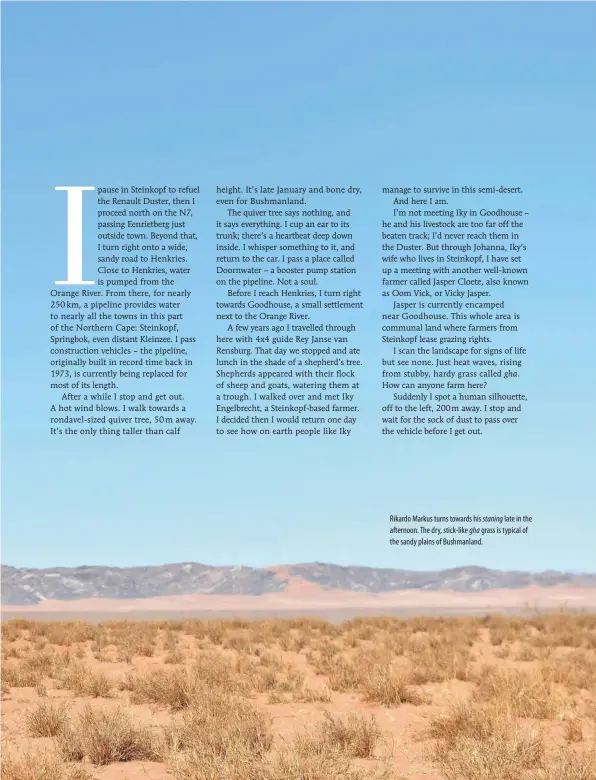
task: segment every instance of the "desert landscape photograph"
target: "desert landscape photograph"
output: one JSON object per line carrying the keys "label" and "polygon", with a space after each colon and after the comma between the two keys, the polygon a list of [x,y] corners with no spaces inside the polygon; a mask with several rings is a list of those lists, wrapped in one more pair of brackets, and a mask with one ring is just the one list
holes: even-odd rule
{"label": "desert landscape photograph", "polygon": [[182,564],[125,570],[95,567],[55,570],[4,569],[2,640],[2,777],[6,780],[409,780],[594,780],[596,776],[596,619],[594,575],[530,574],[469,567],[438,572],[412,572],[312,564],[263,570]]}
{"label": "desert landscape photograph", "polygon": [[596,780],[596,571],[594,291],[596,4],[587,2],[337,2],[0,0],[1,89],[0,630],[0,780]]}

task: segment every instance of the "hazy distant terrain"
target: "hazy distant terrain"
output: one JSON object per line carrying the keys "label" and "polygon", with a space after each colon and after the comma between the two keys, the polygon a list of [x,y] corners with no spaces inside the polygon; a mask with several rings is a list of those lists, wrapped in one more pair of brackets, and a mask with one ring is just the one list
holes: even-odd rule
{"label": "hazy distant terrain", "polygon": [[198,563],[182,563],[157,566],[118,568],[106,566],[59,567],[44,569],[17,568],[3,565],[1,571],[3,605],[32,606],[49,600],[68,601],[91,599],[142,599],[183,596],[264,596],[278,594],[293,594],[296,590],[296,583],[300,583],[302,596],[312,585],[312,593],[319,592],[354,594],[386,594],[399,591],[451,592],[469,594],[505,589],[544,588],[563,586],[570,588],[596,588],[596,574],[569,573],[550,571],[535,573],[519,571],[503,571],[474,566],[422,572],[408,570],[336,565],[316,562],[266,568],[208,566]]}

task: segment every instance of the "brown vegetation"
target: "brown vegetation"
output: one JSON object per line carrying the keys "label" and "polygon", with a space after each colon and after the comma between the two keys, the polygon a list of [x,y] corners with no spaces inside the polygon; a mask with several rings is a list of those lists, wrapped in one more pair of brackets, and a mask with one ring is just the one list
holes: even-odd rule
{"label": "brown vegetation", "polygon": [[[109,780],[116,777],[191,780],[399,780],[596,780],[596,756],[592,748],[596,738],[596,615],[559,612],[523,618],[358,618],[337,626],[319,619],[114,621],[98,624],[9,620],[2,625],[3,659],[2,687],[4,716],[2,777],[8,780]],[[124,763],[127,774],[116,774]]]}

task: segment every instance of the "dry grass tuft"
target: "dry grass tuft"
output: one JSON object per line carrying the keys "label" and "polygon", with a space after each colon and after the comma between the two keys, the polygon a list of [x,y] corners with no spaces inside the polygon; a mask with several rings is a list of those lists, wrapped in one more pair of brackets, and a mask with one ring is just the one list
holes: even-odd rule
{"label": "dry grass tuft", "polygon": [[302,746],[301,753],[307,753],[312,750],[320,752],[339,751],[352,758],[372,758],[381,733],[374,715],[365,716],[354,712],[349,713],[345,716],[334,716],[326,711],[323,721],[305,736],[298,737],[296,744]]}
{"label": "dry grass tuft", "polygon": [[191,706],[184,711],[181,717],[166,728],[161,748],[161,755],[167,756],[180,751],[190,751],[196,756],[200,754],[224,757],[234,751],[255,757],[263,756],[272,746],[271,720],[268,715],[257,709],[249,702],[215,690],[210,692],[206,691],[204,697],[194,699]]}
{"label": "dry grass tuft", "polygon": [[195,698],[206,692],[206,686],[197,676],[187,669],[178,669],[170,671],[161,669],[156,669],[144,674],[130,674],[123,684],[124,689],[129,691],[132,703],[140,703],[147,702],[167,707],[174,711],[179,711],[189,706]]}
{"label": "dry grass tuft", "polygon": [[390,707],[408,703],[415,705],[423,704],[426,700],[425,696],[412,685],[412,675],[408,672],[389,666],[385,666],[373,670],[360,685],[366,701],[378,703],[384,706]]}
{"label": "dry grass tuft", "polygon": [[58,735],[66,725],[68,721],[68,712],[65,703],[54,704],[51,700],[47,699],[42,702],[33,710],[28,713],[26,719],[27,730],[30,737],[54,737]]}
{"label": "dry grass tuft", "polygon": [[566,724],[564,736],[565,739],[568,744],[581,742],[583,739],[583,731],[580,722],[576,719],[571,719]]}
{"label": "dry grass tuft", "polygon": [[349,757],[339,752],[315,752],[305,753],[297,750],[295,744],[290,744],[261,758],[256,758],[240,749],[231,749],[225,757],[211,752],[202,752],[188,751],[176,754],[170,763],[169,768],[176,780],[374,780],[400,780],[392,774],[384,773],[373,773],[368,770],[352,768]]}
{"label": "dry grass tuft", "polygon": [[94,764],[102,766],[118,762],[126,762],[138,760],[152,760],[155,756],[154,737],[149,729],[135,725],[128,713],[121,708],[106,710],[87,705],[77,722],[62,732],[63,737],[58,743],[63,758],[69,760],[81,760],[85,756]]}
{"label": "dry grass tuft", "polygon": [[486,667],[479,676],[475,698],[481,701],[491,701],[516,716],[544,720],[561,718],[574,704],[570,699],[562,694],[550,680],[546,679],[538,672],[523,672],[516,669],[500,670],[493,667]]}
{"label": "dry grass tuft", "polygon": [[17,752],[13,750],[3,750],[2,759],[2,771],[1,775],[3,780],[92,780],[91,776],[85,768],[78,766],[69,766],[60,760],[59,756],[49,751],[38,751],[30,750],[22,752]]}
{"label": "dry grass tuft", "polygon": [[570,749],[566,749],[553,759],[545,766],[535,771],[528,775],[527,780],[595,780],[596,776],[596,752],[593,748],[589,753],[580,754]]}
{"label": "dry grass tuft", "polygon": [[42,682],[43,674],[39,668],[25,661],[17,664],[3,664],[2,675],[3,684],[8,688],[16,687],[17,688],[35,688]]}
{"label": "dry grass tuft", "polygon": [[520,780],[526,771],[540,766],[544,756],[544,745],[541,733],[520,724],[517,720],[502,714],[497,709],[475,708],[470,702],[458,702],[445,714],[432,719],[429,726],[429,735],[435,739],[434,757],[447,780]]}
{"label": "dry grass tuft", "polygon": [[456,701],[447,712],[434,716],[429,723],[427,734],[430,738],[439,740],[450,749],[461,738],[468,738],[480,741],[487,739],[495,730],[496,717],[486,709],[475,706],[470,701]]}
{"label": "dry grass tuft", "polygon": [[69,664],[60,676],[56,681],[56,687],[72,691],[75,695],[80,697],[103,698],[109,697],[113,686],[112,682],[103,672],[95,672],[88,666],[85,663],[76,661]]}

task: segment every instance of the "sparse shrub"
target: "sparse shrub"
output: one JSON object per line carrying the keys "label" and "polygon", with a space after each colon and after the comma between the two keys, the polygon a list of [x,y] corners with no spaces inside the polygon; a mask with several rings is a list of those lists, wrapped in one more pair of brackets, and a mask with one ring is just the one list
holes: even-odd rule
{"label": "sparse shrub", "polygon": [[47,751],[28,750],[23,752],[17,752],[13,750],[3,750],[2,757],[2,780],[91,780],[90,774],[82,767],[78,766],[72,767],[63,763],[57,754]]}
{"label": "sparse shrub", "polygon": [[[303,753],[294,744],[290,744],[259,759],[239,749],[232,750],[224,757],[212,752],[186,751],[174,755],[169,762],[169,769],[176,780],[371,780],[375,777],[381,779],[384,775],[372,774],[369,770],[351,768],[349,756],[336,751]],[[400,780],[392,775],[392,780]]]}
{"label": "sparse shrub", "polygon": [[523,726],[508,713],[504,714],[494,707],[488,708],[474,707],[470,702],[456,702],[447,713],[434,717],[429,724],[428,735],[435,739],[434,756],[447,780],[519,780],[525,776],[524,771],[540,766],[544,755],[544,746],[541,733]]}
{"label": "sparse shrub", "polygon": [[300,701],[311,703],[327,703],[331,701],[331,692],[327,686],[323,686],[322,688],[316,688],[304,687],[299,696]]}
{"label": "sparse shrub", "polygon": [[327,674],[330,688],[334,691],[342,692],[356,689],[361,685],[363,671],[362,667],[356,663],[340,658],[328,665],[322,664],[321,669]]}
{"label": "sparse shrub", "polygon": [[104,698],[109,697],[113,686],[112,682],[103,672],[95,672],[85,664],[81,662],[73,662],[67,667],[56,681],[56,687],[63,689],[70,690],[77,696],[82,697]]}
{"label": "sparse shrub", "polygon": [[525,776],[525,770],[535,768],[540,764],[543,754],[543,746],[540,738],[529,731],[520,729],[505,737],[497,733],[491,734],[487,739],[480,741],[466,737],[457,740],[452,749],[443,753],[438,751],[437,758],[446,780],[518,780]]}
{"label": "sparse shrub", "polygon": [[176,665],[184,663],[185,657],[181,650],[177,648],[173,648],[167,652],[164,658],[164,664],[174,664]]}
{"label": "sparse shrub", "polygon": [[2,674],[2,678],[5,684],[10,688],[14,687],[35,688],[42,682],[43,675],[40,669],[31,665],[26,660],[16,664],[3,664]]}
{"label": "sparse shrub", "polygon": [[21,638],[23,631],[27,629],[26,622],[21,619],[12,620],[2,621],[1,628],[0,626],[2,639],[7,642],[11,642]]}
{"label": "sparse shrub", "polygon": [[424,703],[425,697],[412,684],[412,676],[407,672],[390,666],[386,666],[373,670],[362,683],[362,689],[365,700],[390,707],[408,703],[416,705]]}
{"label": "sparse shrub", "polygon": [[534,771],[527,776],[527,780],[594,780],[596,776],[596,751],[592,750],[585,753],[578,753],[571,749],[567,749],[560,752],[542,767]]}
{"label": "sparse shrub", "polygon": [[14,658],[19,659],[22,655],[21,649],[17,646],[11,644],[7,646],[3,646],[2,651],[2,660],[9,658]]}
{"label": "sparse shrub", "polygon": [[106,765],[110,763],[152,759],[155,755],[154,741],[151,733],[148,729],[136,726],[129,715],[122,709],[104,710],[88,705],[80,716],[74,732],[78,737],[80,748],[93,764]]}
{"label": "sparse shrub", "polygon": [[93,656],[97,661],[102,662],[108,662],[110,659],[107,649],[107,647],[102,639],[96,641],[91,643],[91,652]]}
{"label": "sparse shrub", "polygon": [[429,723],[427,734],[430,738],[440,740],[451,749],[458,739],[465,737],[479,741],[487,739],[495,730],[496,726],[503,725],[505,721],[496,719],[494,713],[489,712],[486,708],[475,706],[470,702],[461,700],[453,703],[447,712],[434,716]]}
{"label": "sparse shrub", "polygon": [[272,756],[270,761],[263,767],[263,780],[274,780],[281,778],[292,780],[358,780],[363,775],[351,769],[349,757],[336,751],[304,753],[292,746]]}
{"label": "sparse shrub", "polygon": [[510,657],[511,653],[511,649],[509,645],[503,644],[494,651],[494,655],[496,658],[503,659]]}
{"label": "sparse shrub", "polygon": [[55,738],[55,743],[57,751],[64,761],[73,762],[81,762],[85,757],[85,750],[80,731],[76,730],[72,723],[69,720],[62,728]]}
{"label": "sparse shrub", "polygon": [[562,716],[567,709],[572,708],[573,702],[559,692],[551,681],[545,679],[538,673],[523,672],[518,670],[498,670],[493,667],[487,667],[481,674],[475,694],[475,698],[481,701],[495,701],[504,709],[516,716],[540,719],[552,719]]}
{"label": "sparse shrub", "polygon": [[327,712],[320,728],[321,737],[325,744],[338,748],[354,758],[371,758],[373,754],[381,733],[374,715],[366,716],[353,712],[344,717],[334,716]]}
{"label": "sparse shrub", "polygon": [[562,658],[551,658],[549,662],[543,664],[542,670],[544,676],[573,690],[592,690],[596,685],[596,653],[582,650],[574,650]]}
{"label": "sparse shrub", "polygon": [[408,654],[412,663],[412,681],[417,684],[422,684],[436,682],[441,682],[452,679],[467,680],[469,676],[468,669],[470,658],[470,651],[464,647],[458,647],[441,641],[435,640],[411,650]]}
{"label": "sparse shrub", "polygon": [[194,699],[191,706],[184,710],[180,718],[165,729],[162,753],[166,755],[182,750],[189,750],[195,754],[216,755],[224,758],[230,751],[238,751],[255,756],[263,756],[271,747],[273,739],[270,728],[271,724],[270,719],[267,715],[254,707],[248,701],[234,697],[227,693],[215,690],[200,699]]}
{"label": "sparse shrub", "polygon": [[523,645],[517,653],[515,657],[516,660],[522,662],[529,662],[534,661],[538,657],[535,649],[527,645]]}
{"label": "sparse shrub", "polygon": [[564,736],[567,743],[577,743],[583,741],[583,734],[581,724],[577,719],[573,719],[568,721],[567,720]]}
{"label": "sparse shrub", "polygon": [[131,699],[134,703],[148,702],[168,707],[173,711],[177,711],[189,706],[194,698],[207,694],[207,688],[192,671],[184,669],[169,671],[161,669],[156,669],[144,674],[130,674],[123,684],[123,688],[130,691]]}
{"label": "sparse shrub", "polygon": [[41,703],[34,709],[28,713],[26,719],[27,729],[30,736],[35,737],[55,737],[65,726],[68,719],[67,709],[65,703],[55,704],[48,699]]}

